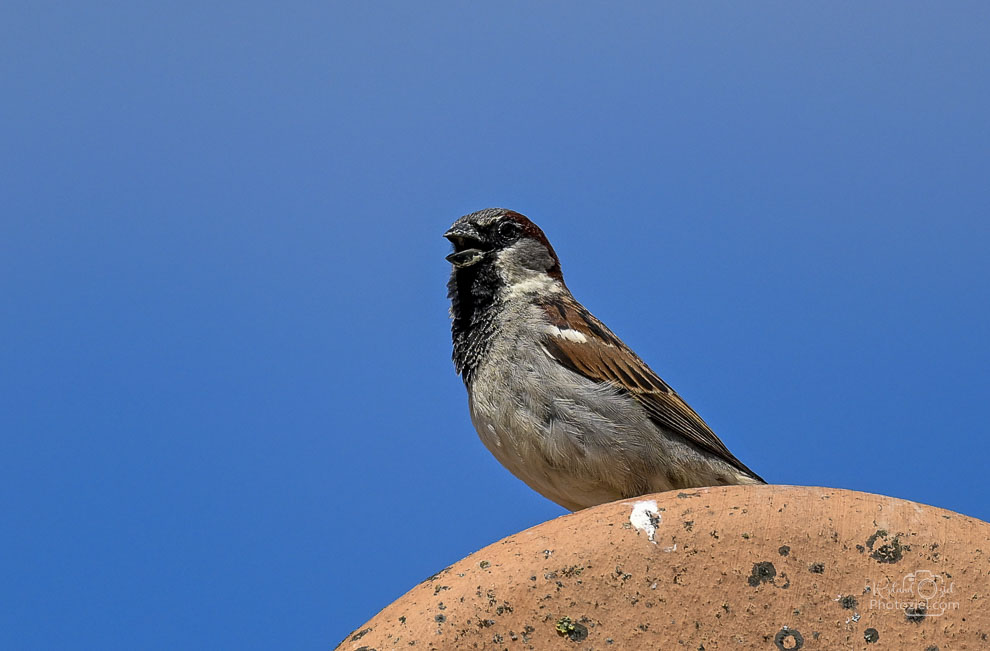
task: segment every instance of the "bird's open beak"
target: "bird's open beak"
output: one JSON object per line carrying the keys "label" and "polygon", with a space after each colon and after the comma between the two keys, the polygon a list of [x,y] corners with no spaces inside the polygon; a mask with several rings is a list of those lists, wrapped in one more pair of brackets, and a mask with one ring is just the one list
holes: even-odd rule
{"label": "bird's open beak", "polygon": [[485,252],[482,247],[484,242],[474,225],[466,224],[457,224],[442,235],[454,245],[454,251],[444,258],[457,268],[464,268],[475,264],[483,259]]}

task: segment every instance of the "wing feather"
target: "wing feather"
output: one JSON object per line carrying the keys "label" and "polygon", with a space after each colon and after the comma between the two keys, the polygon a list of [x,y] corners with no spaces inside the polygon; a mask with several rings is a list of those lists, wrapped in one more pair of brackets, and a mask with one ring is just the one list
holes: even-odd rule
{"label": "wing feather", "polygon": [[602,323],[576,301],[555,298],[554,303],[544,306],[552,324],[561,331],[569,329],[581,333],[585,337],[567,337],[546,333],[542,342],[546,351],[563,366],[595,382],[608,382],[630,394],[644,409],[655,424],[684,438],[697,447],[720,458],[757,479],[763,480],[735,457],[700,416],[630,349]]}

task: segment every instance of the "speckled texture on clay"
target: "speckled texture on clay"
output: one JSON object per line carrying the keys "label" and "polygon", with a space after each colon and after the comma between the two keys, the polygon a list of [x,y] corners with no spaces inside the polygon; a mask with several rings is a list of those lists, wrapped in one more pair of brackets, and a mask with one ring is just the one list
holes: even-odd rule
{"label": "speckled texture on clay", "polygon": [[345,638],[339,649],[691,649],[883,649],[910,650],[990,648],[990,524],[941,509],[894,498],[837,489],[782,486],[733,486],[657,494],[599,506],[556,519],[498,541],[428,578]]}

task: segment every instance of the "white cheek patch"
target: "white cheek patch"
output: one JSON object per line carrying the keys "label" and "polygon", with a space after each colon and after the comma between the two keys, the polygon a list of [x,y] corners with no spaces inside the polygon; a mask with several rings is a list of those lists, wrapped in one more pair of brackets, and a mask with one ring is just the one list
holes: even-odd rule
{"label": "white cheek patch", "polygon": [[511,284],[509,287],[509,293],[511,297],[517,297],[523,295],[535,293],[548,293],[555,290],[553,280],[546,276],[537,276],[535,275]]}
{"label": "white cheek patch", "polygon": [[546,328],[547,333],[553,336],[577,343],[587,343],[588,339],[584,334],[579,331],[571,329],[562,329],[551,325]]}
{"label": "white cheek patch", "polygon": [[522,239],[511,246],[500,251],[496,258],[496,267],[504,285],[504,290],[509,299],[535,294],[549,294],[558,293],[563,290],[563,285],[546,271],[536,268],[545,263],[549,269],[551,259],[544,246],[527,239]]}

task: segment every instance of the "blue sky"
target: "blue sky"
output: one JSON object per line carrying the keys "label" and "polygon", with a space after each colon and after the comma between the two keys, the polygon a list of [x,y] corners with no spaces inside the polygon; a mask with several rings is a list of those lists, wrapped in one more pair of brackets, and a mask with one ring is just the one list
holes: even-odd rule
{"label": "blue sky", "polygon": [[0,647],[7,649],[326,649],[422,579],[474,550],[564,512],[517,481],[485,452],[469,423],[465,393],[450,364],[443,230],[459,215],[492,205],[518,209],[543,227],[558,251],[571,289],[691,403],[742,460],[773,483],[834,486],[907,498],[990,520],[987,491],[990,294],[990,76],[987,3],[398,3],[7,3],[0,6],[0,509],[5,525],[0,541]]}

